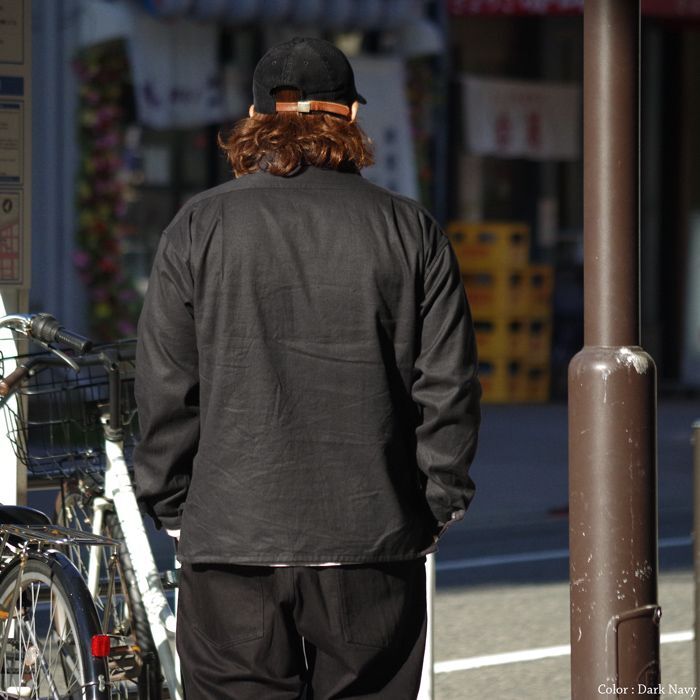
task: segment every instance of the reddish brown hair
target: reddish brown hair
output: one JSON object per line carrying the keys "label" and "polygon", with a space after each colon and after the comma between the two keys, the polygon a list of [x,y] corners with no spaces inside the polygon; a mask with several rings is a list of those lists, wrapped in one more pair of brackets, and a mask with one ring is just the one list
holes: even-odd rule
{"label": "reddish brown hair", "polygon": [[[289,175],[302,165],[309,165],[337,170],[352,167],[360,169],[374,163],[371,144],[367,136],[355,122],[327,113],[312,113],[281,112],[273,114],[255,114],[236,123],[227,135],[218,137],[219,145],[225,153],[236,177],[264,168],[273,175]],[[295,101],[300,98],[295,91],[285,91],[277,97],[285,101]]]}

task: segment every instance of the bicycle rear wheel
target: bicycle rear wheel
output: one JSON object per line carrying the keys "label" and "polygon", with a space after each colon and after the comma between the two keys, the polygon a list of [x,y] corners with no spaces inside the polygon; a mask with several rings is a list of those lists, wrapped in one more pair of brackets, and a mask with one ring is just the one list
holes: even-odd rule
{"label": "bicycle rear wheel", "polygon": [[99,633],[99,624],[92,600],[81,578],[71,563],[60,552],[48,556],[32,553],[22,569],[18,560],[0,576],[0,633],[9,635],[0,655],[0,699],[107,700],[109,696],[106,665],[103,659],[92,657],[92,637]]}

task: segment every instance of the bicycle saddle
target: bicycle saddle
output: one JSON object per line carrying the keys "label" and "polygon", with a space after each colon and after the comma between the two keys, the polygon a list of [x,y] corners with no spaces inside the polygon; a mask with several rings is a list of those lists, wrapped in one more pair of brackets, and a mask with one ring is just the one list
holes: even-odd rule
{"label": "bicycle saddle", "polygon": [[20,506],[4,505],[0,504],[0,524],[7,524],[27,526],[51,525],[51,519],[44,513],[36,509],[24,506]]}

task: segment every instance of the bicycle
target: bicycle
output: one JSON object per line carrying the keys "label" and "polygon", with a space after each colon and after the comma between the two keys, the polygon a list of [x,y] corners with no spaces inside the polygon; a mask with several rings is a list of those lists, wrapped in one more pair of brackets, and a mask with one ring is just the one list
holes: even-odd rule
{"label": "bicycle", "polygon": [[[109,696],[106,647],[110,640],[102,634],[96,610],[89,592],[77,569],[58,548],[64,546],[115,547],[116,541],[54,526],[44,513],[25,507],[0,505],[0,698],[35,698],[106,700]],[[16,331],[33,339],[70,362],[70,358],[47,344],[58,339],[80,353],[87,348],[87,340],[63,331],[55,320],[45,314],[32,317],[8,316],[0,319],[0,327],[12,327]],[[11,384],[0,384],[1,401],[6,405],[12,395]],[[14,367],[12,381],[18,381],[30,370],[26,367]]]}
{"label": "bicycle", "polygon": [[[156,700],[163,696],[178,700],[183,698],[174,650],[175,614],[168,603],[135,497],[127,460],[136,438],[135,408],[133,403],[134,341],[124,341],[94,348],[92,352],[67,359],[59,354],[18,359],[18,366],[31,365],[22,385],[13,384],[17,394],[32,403],[31,421],[22,413],[25,401],[18,401],[9,435],[17,455],[33,478],[49,478],[59,485],[56,520],[69,528],[120,542],[115,556],[107,556],[105,549],[87,548],[73,542],[63,550],[82,573],[102,619],[103,630],[121,643],[113,645],[109,660],[110,698],[138,697]],[[41,372],[32,369],[37,362],[41,364]]]}

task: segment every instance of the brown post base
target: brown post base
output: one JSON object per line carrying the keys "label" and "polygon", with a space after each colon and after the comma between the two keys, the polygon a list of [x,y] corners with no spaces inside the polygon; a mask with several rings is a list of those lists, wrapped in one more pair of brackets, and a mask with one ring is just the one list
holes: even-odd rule
{"label": "brown post base", "polygon": [[636,695],[660,685],[659,650],[659,622],[661,613],[657,600],[657,520],[656,369],[651,357],[639,347],[585,347],[572,361],[569,368],[570,588],[571,601],[572,699],[583,700],[614,694]]}

